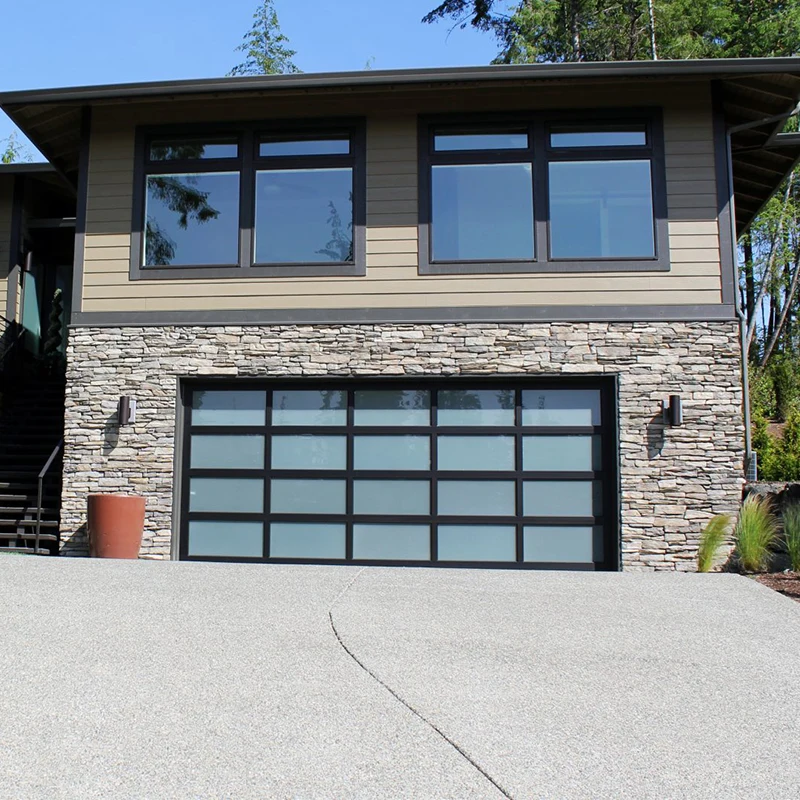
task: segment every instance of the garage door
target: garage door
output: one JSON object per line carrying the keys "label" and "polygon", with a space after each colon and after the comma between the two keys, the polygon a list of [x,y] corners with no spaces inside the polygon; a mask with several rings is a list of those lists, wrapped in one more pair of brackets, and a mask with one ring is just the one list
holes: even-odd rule
{"label": "garage door", "polygon": [[263,385],[248,383],[187,385],[181,494],[182,500],[180,557],[184,559],[377,564],[417,564],[604,569],[616,569],[618,561],[613,383],[580,381],[494,382],[448,380],[437,382],[322,383],[309,381]]}

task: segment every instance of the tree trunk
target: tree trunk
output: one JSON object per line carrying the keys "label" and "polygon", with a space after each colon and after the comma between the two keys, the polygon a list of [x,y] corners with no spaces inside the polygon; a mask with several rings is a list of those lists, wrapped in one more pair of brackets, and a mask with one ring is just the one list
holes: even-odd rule
{"label": "tree trunk", "polygon": [[796,258],[794,273],[788,288],[783,307],[773,333],[765,347],[764,354],[760,365],[765,367],[786,325],[790,310],[797,292],[798,286],[800,283],[800,266]]}
{"label": "tree trunk", "polygon": [[656,40],[655,7],[655,0],[648,0],[649,23],[650,33],[651,57],[654,60],[658,60]]}
{"label": "tree trunk", "polygon": [[745,312],[748,325],[752,322],[755,314],[755,283],[753,267],[753,254],[752,241],[749,233],[745,238],[743,243],[744,255],[745,295],[746,300],[745,305]]}
{"label": "tree trunk", "polygon": [[[782,241],[785,221],[785,209],[791,195],[795,174],[791,173],[787,181],[787,185],[784,194],[784,200],[783,209],[779,220],[774,242],[761,282],[758,294],[754,302],[754,310],[761,307],[775,269],[775,261],[777,257],[779,245]],[[748,327],[745,345],[747,352],[749,353],[756,327],[754,314],[753,321]]]}

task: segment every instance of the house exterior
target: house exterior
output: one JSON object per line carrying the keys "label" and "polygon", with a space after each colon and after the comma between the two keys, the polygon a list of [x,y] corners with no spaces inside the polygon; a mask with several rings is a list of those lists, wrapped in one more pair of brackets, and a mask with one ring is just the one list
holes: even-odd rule
{"label": "house exterior", "polygon": [[[49,159],[63,185],[75,189],[74,248],[67,348],[60,547],[64,556],[87,553],[86,496],[96,492],[136,492],[148,498],[143,558],[418,565],[693,570],[699,533],[712,514],[734,512],[741,498],[746,456],[734,233],[743,231],[800,156],[798,137],[780,133],[800,94],[800,59],[747,60],[546,65],[240,78],[5,93],[0,104]],[[9,267],[7,286],[16,285],[25,258],[26,214],[20,207],[20,176],[0,175],[0,256]],[[116,415],[121,396],[136,400],[135,420],[121,426]]]}

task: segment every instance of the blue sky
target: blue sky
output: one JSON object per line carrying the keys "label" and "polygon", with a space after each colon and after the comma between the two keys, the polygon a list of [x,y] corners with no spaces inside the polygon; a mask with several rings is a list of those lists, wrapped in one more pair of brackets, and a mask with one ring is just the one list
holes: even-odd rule
{"label": "blue sky", "polygon": [[[7,4],[3,11],[3,45],[0,49],[0,91],[136,81],[200,78],[223,75],[242,59],[234,50],[250,26],[258,0],[140,0],[134,3],[113,3],[97,0],[31,0]],[[492,36],[467,29],[450,31],[452,23],[422,25],[419,19],[439,2],[433,0],[275,0],[281,26],[297,53],[295,61],[304,72],[361,70],[369,59],[374,69],[450,66],[488,64],[497,52]],[[0,141],[14,128],[0,111]]]}

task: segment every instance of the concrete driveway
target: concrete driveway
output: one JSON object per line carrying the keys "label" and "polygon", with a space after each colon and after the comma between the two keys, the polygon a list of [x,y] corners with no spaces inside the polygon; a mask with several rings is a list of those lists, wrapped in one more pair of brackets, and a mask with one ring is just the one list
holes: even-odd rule
{"label": "concrete driveway", "polygon": [[800,606],[744,578],[724,575],[591,574],[91,561],[0,556],[0,795],[4,798],[594,798],[787,798],[800,796]]}

